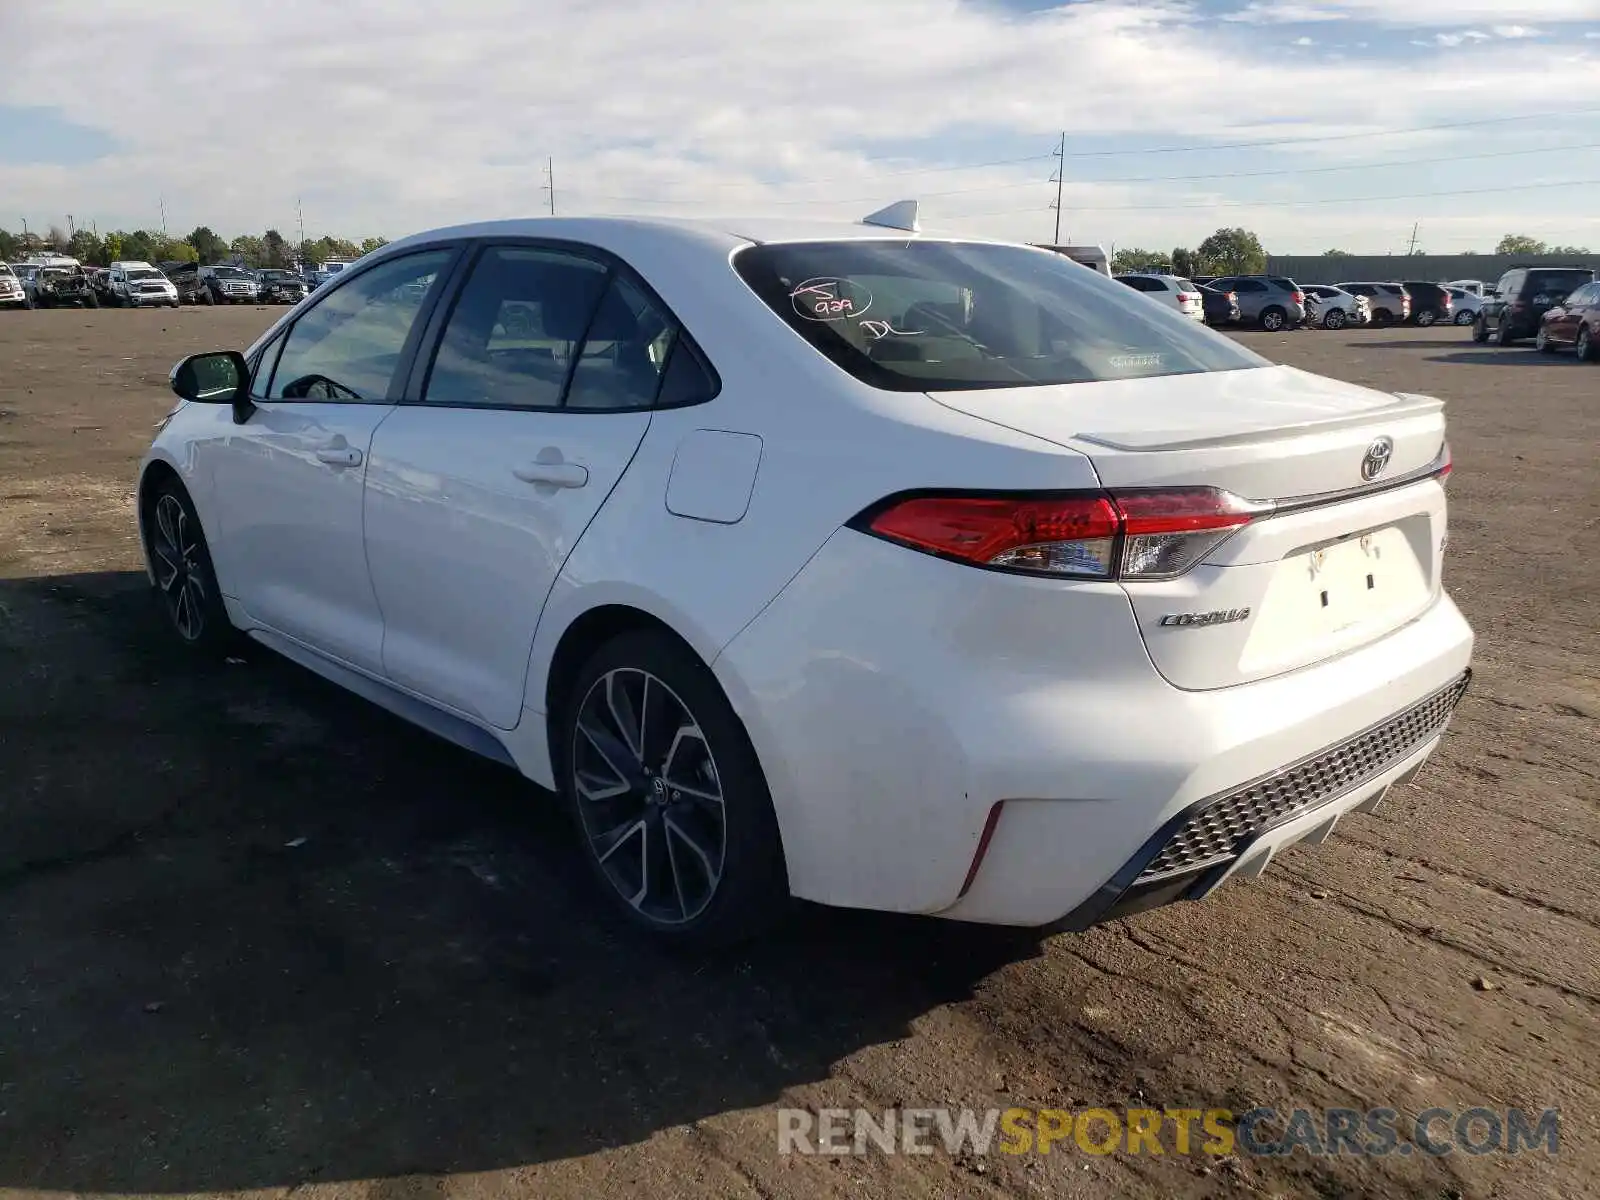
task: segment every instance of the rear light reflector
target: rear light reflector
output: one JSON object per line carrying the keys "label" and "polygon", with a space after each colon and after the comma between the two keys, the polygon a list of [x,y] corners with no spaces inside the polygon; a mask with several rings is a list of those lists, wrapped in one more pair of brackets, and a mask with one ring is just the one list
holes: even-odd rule
{"label": "rear light reflector", "polygon": [[862,514],[852,525],[869,533],[928,553],[994,569],[1085,579],[1168,579],[1182,575],[1249,521],[1272,510],[1273,505],[1251,503],[1220,489],[1202,488],[1043,496],[924,495],[889,501]]}
{"label": "rear light reflector", "polygon": [[1441,451],[1442,462],[1435,474],[1441,484],[1445,483],[1453,470],[1453,456],[1448,442],[1445,442]]}

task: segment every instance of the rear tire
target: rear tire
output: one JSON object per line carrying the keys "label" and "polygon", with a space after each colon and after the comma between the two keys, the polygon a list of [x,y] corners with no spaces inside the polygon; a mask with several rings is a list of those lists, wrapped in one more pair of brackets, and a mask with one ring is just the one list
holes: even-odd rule
{"label": "rear tire", "polygon": [[1386,328],[1390,326],[1394,323],[1394,319],[1390,311],[1385,308],[1380,308],[1373,311],[1372,322],[1376,328]]}
{"label": "rear tire", "polygon": [[743,941],[771,927],[790,907],[787,875],[777,822],[763,772],[748,736],[713,675],[691,651],[663,632],[644,630],[624,633],[603,644],[576,673],[551,720],[556,781],[577,825],[583,852],[608,903],[634,926],[663,941],[680,945],[719,946]]}
{"label": "rear tire", "polygon": [[1472,338],[1474,342],[1480,344],[1487,343],[1489,338],[1489,334],[1486,320],[1480,316],[1474,319]]}
{"label": "rear tire", "polygon": [[1347,316],[1342,308],[1331,308],[1325,315],[1322,323],[1325,328],[1332,330],[1341,330],[1347,325]]}
{"label": "rear tire", "polygon": [[1501,347],[1511,346],[1517,340],[1512,336],[1510,324],[1503,318],[1496,330],[1495,337],[1495,343]]}
{"label": "rear tire", "polygon": [[1454,322],[1457,326],[1466,326],[1474,323],[1475,319],[1475,314],[1469,310],[1464,310],[1455,314]]}
{"label": "rear tire", "polygon": [[1436,323],[1437,315],[1433,309],[1423,309],[1416,314],[1415,319],[1417,325],[1424,328],[1431,327]]}
{"label": "rear tire", "polygon": [[99,298],[91,292],[86,295],[85,301],[86,307],[97,310],[100,306]]}
{"label": "rear tire", "polygon": [[1287,326],[1287,311],[1277,306],[1272,306],[1263,310],[1259,318],[1262,329],[1271,332],[1280,332]]}
{"label": "rear tire", "polygon": [[216,298],[210,290],[206,289],[201,294],[200,302],[208,306],[216,304]]}

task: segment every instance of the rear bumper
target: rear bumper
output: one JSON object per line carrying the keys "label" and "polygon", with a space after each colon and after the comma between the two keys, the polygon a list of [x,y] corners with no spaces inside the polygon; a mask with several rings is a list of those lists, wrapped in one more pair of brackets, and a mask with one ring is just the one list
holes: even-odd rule
{"label": "rear bumper", "polygon": [[1261,856],[1367,802],[1432,752],[1436,730],[1364,778],[1349,777],[1307,806],[1246,823],[1229,857],[1186,864],[1197,869],[1152,878],[1145,872],[1183,823],[1238,793],[1389,721],[1465,675],[1474,637],[1452,601],[1442,594],[1420,617],[1366,647],[1282,676],[1210,691],[1183,691],[1164,681],[1148,659],[1126,593],[1116,586],[1008,577],[940,561],[846,530],[839,533],[712,665],[745,723],[769,779],[795,894],[824,903],[934,914],[971,921],[1037,926],[1109,920],[1134,904],[1204,894]]}

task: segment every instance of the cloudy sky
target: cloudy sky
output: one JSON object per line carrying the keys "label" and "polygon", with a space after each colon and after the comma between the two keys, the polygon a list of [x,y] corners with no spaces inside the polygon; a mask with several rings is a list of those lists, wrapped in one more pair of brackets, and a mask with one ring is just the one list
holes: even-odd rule
{"label": "cloudy sky", "polygon": [[921,198],[925,223],[956,231],[1045,241],[1054,235],[1053,149],[1066,131],[1062,238],[1128,246],[1194,245],[1220,224],[1253,227],[1274,252],[1403,250],[1417,220],[1422,250],[1488,249],[1506,231],[1600,248],[1600,0],[861,0],[730,0],[701,4],[624,0],[0,0],[0,228],[95,222],[100,229],[160,225],[180,234],[203,222],[226,236],[273,226],[293,237],[299,198],[307,235],[395,236],[441,223],[545,211],[546,159],[553,159],[558,213],[797,214],[853,219],[895,198]]}

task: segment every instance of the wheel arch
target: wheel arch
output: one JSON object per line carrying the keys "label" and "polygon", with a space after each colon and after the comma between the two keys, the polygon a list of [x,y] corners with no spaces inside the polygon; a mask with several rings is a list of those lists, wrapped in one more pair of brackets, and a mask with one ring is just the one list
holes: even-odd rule
{"label": "wheel arch", "polygon": [[154,585],[154,575],[149,561],[148,536],[149,516],[157,491],[168,482],[176,482],[189,495],[191,504],[195,501],[181,473],[174,464],[162,457],[151,457],[141,470],[135,494],[135,511],[141,554],[147,576]]}

